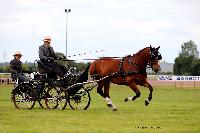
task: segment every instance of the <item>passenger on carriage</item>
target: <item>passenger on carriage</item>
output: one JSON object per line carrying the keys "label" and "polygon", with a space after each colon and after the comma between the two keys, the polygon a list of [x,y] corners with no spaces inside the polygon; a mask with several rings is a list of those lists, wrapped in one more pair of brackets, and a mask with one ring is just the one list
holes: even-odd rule
{"label": "passenger on carriage", "polygon": [[51,77],[53,73],[54,78],[57,74],[60,77],[64,77],[64,75],[66,72],[66,68],[55,62],[55,60],[59,59],[59,57],[57,57],[54,51],[53,47],[50,46],[51,42],[51,38],[48,36],[46,37],[45,37],[43,41],[45,43],[39,47],[39,56],[41,63],[40,61],[41,68],[43,65],[43,68],[42,68],[44,71],[40,73],[47,73],[47,74],[51,73]]}
{"label": "passenger on carriage", "polygon": [[23,74],[22,69],[22,62],[20,60],[22,56],[21,52],[20,51],[16,51],[13,56],[14,56],[14,59],[10,61],[10,65],[11,75],[12,79],[14,80],[18,79],[18,82],[27,82],[29,79]]}

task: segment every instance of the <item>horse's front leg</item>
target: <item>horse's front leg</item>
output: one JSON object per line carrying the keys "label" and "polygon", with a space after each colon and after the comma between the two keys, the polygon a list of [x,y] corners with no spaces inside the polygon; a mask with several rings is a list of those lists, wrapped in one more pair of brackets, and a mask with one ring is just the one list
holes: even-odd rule
{"label": "horse's front leg", "polygon": [[137,86],[134,82],[130,82],[132,83],[128,83],[128,85],[136,94],[134,97],[130,96],[126,97],[124,101],[125,102],[129,101],[130,100],[134,101],[136,99],[139,97],[140,97],[141,94]]}
{"label": "horse's front leg", "polygon": [[146,81],[143,86],[149,88],[149,92],[150,91],[148,99],[145,100],[145,105],[148,106],[148,105],[152,99],[153,87]]}

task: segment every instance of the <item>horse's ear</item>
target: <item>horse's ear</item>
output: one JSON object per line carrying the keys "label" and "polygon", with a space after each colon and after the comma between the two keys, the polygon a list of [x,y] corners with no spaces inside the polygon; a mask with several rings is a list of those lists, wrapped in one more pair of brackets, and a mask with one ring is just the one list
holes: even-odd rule
{"label": "horse's ear", "polygon": [[157,51],[160,49],[160,45],[157,49],[156,47]]}
{"label": "horse's ear", "polygon": [[152,48],[150,44],[150,49],[152,52]]}

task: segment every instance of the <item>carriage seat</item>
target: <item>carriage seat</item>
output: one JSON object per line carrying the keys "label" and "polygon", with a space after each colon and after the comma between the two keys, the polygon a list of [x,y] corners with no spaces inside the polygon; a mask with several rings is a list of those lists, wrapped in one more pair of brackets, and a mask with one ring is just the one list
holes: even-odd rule
{"label": "carriage seat", "polygon": [[52,70],[52,68],[51,68],[46,65],[40,60],[37,61],[38,67],[38,69],[39,73],[44,75],[45,73],[47,76],[47,78],[54,79],[58,78],[56,76],[56,75]]}
{"label": "carriage seat", "polygon": [[38,60],[37,62],[39,71],[41,73],[46,73],[53,70],[52,69],[52,68],[49,67],[45,65],[42,61]]}

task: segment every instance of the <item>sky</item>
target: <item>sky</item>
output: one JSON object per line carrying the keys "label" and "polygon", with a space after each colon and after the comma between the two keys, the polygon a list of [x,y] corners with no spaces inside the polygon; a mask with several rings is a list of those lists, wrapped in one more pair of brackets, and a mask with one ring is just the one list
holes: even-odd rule
{"label": "sky", "polygon": [[67,38],[68,42],[68,55],[76,55],[86,53],[85,55],[76,56],[69,59],[76,59],[80,61],[86,58],[96,58],[104,56],[116,56],[121,57],[135,53],[140,50],[151,45],[155,47],[161,46],[160,51],[163,57],[163,61],[173,63],[176,56],[177,57],[181,49],[181,45],[186,41],[193,40],[200,52],[200,7],[199,9],[200,1],[198,0],[0,0],[0,62],[9,61],[13,58],[13,53],[18,50],[23,53],[22,61],[32,62],[38,58],[38,47],[43,44],[43,38],[46,36],[51,36],[52,40],[52,45],[55,51],[65,53],[66,47],[66,21],[67,15],[64,11],[64,9],[71,9],[71,13],[68,13],[67,30],[68,34]]}

